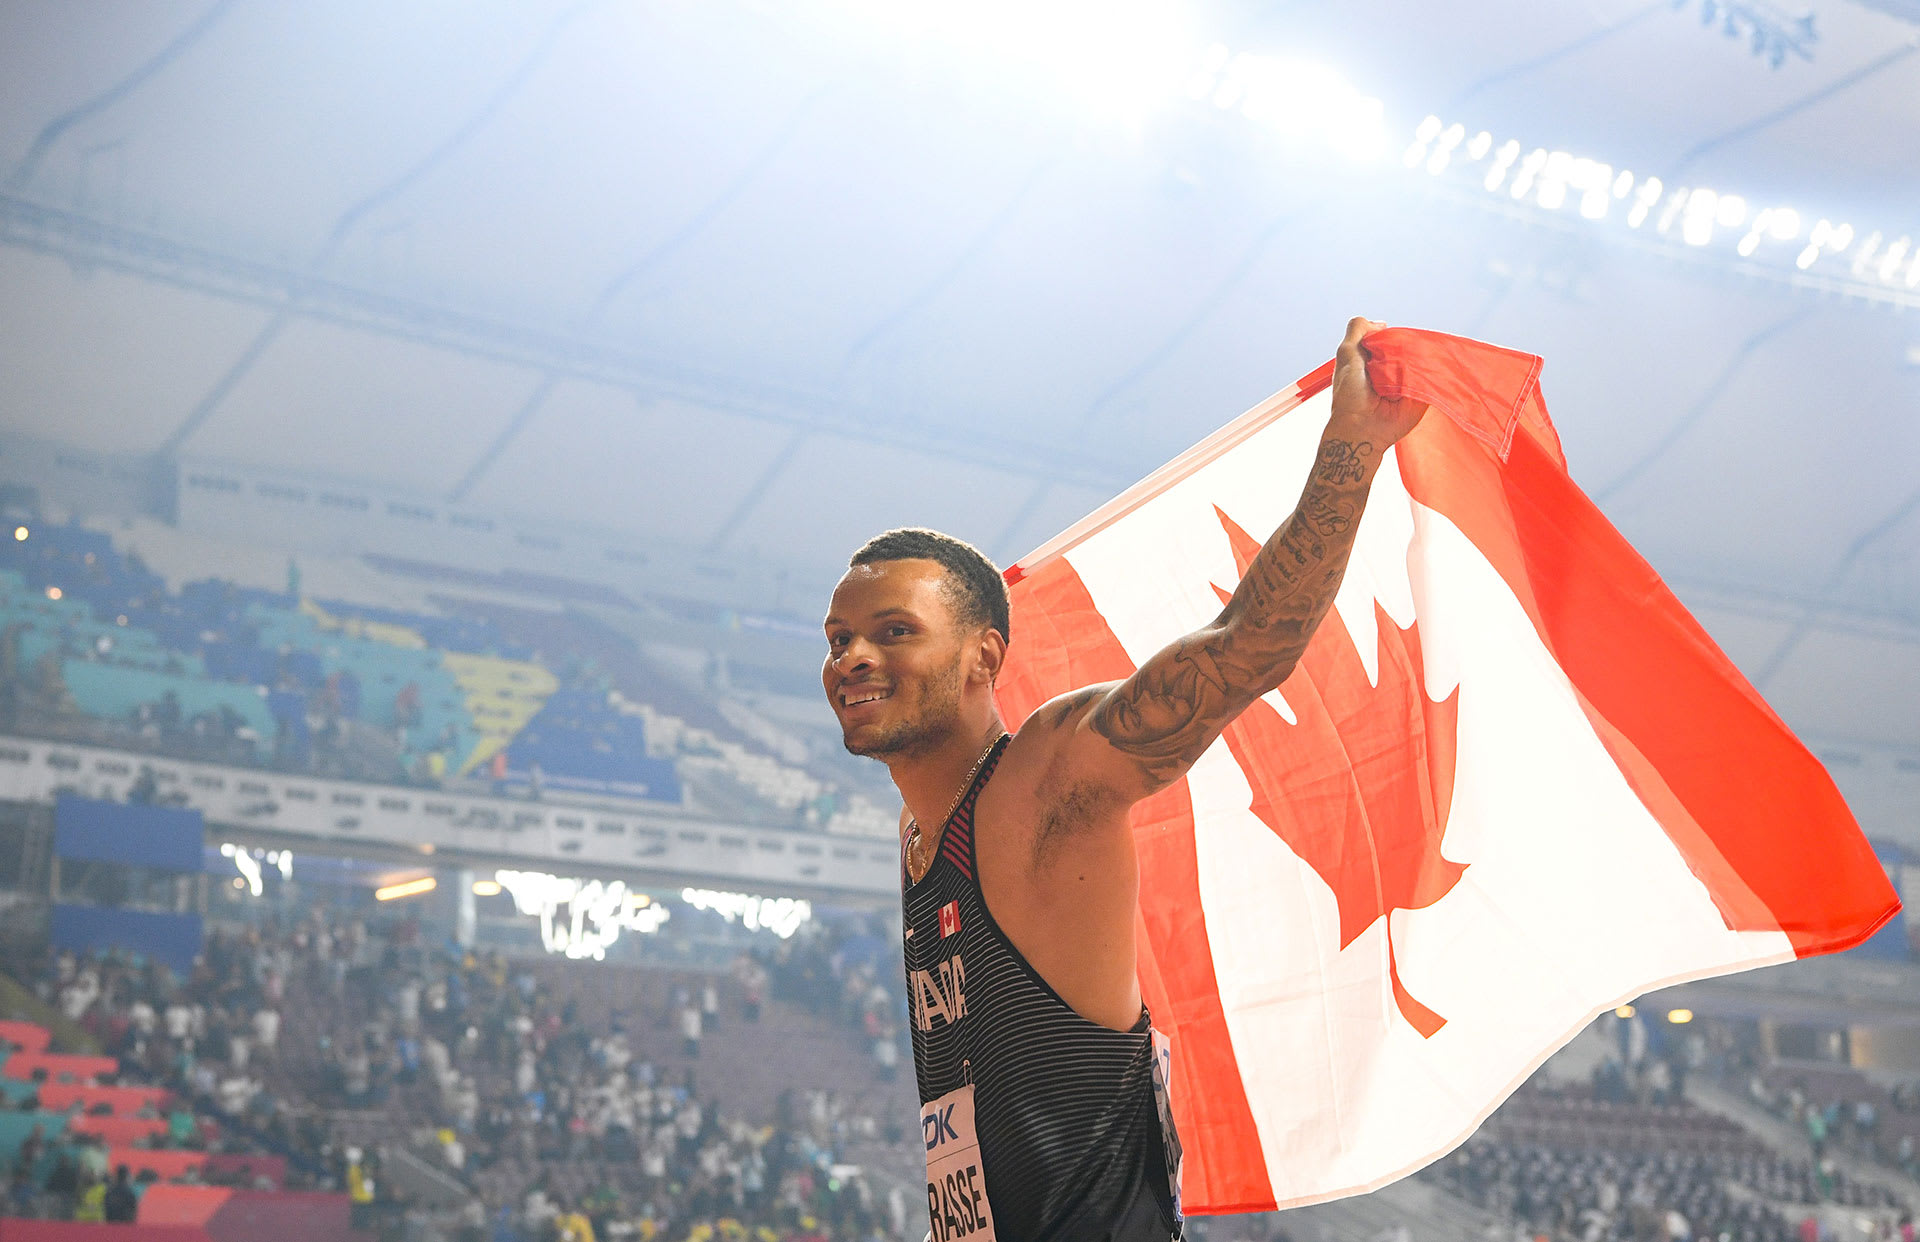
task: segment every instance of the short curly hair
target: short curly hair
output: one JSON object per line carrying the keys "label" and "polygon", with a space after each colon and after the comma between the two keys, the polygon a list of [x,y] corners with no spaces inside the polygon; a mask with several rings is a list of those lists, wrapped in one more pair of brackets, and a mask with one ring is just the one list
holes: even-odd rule
{"label": "short curly hair", "polygon": [[849,560],[850,567],[908,559],[925,559],[939,563],[947,572],[946,594],[958,620],[967,625],[988,625],[1010,642],[1010,605],[1008,591],[1000,570],[976,547],[958,538],[927,528],[910,527],[891,529],[867,541]]}

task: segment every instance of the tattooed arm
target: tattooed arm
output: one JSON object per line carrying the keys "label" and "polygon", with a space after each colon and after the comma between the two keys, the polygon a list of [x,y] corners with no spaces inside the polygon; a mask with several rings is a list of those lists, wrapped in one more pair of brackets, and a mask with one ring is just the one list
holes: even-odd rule
{"label": "tattooed arm", "polygon": [[1287,678],[1335,598],[1351,552],[1370,485],[1386,449],[1414,427],[1425,408],[1379,398],[1366,378],[1362,335],[1381,326],[1359,318],[1351,322],[1337,356],[1331,416],[1298,508],[1261,549],[1223,610],[1211,624],[1163,649],[1126,681],[1089,690],[1077,699],[1072,764],[1079,776],[1132,802],[1177,780],[1243,709]]}

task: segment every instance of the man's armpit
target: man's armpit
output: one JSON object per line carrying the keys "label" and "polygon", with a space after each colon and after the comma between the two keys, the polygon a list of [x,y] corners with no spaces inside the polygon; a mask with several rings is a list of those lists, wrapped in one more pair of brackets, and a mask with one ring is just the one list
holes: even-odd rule
{"label": "man's armpit", "polygon": [[1110,790],[1090,782],[1068,784],[1058,791],[1050,791],[1040,799],[1042,809],[1036,826],[1033,844],[1033,865],[1036,872],[1051,862],[1058,850],[1083,833],[1116,813],[1116,795]]}

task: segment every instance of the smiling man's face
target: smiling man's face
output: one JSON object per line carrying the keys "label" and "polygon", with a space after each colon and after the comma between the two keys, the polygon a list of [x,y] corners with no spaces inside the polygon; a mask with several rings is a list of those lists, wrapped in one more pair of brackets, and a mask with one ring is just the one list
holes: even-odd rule
{"label": "smiling man's face", "polygon": [[842,728],[847,751],[884,760],[894,756],[909,757],[936,749],[958,725],[968,635],[958,629],[952,602],[952,589],[945,568],[932,560],[908,559],[867,563],[850,569],[835,589],[824,626],[829,652],[823,667],[823,687]]}

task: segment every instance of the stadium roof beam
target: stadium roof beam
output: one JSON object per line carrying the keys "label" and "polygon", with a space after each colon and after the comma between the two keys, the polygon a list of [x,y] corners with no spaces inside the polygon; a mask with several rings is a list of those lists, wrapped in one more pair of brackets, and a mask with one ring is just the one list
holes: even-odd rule
{"label": "stadium roof beam", "polygon": [[1668,180],[1676,180],[1703,156],[1728,144],[1753,136],[1806,109],[1852,89],[1868,79],[1900,63],[1920,50],[1920,35],[1906,44],[1853,70],[1840,78],[1773,111],[1702,141],[1685,151],[1667,173]]}
{"label": "stadium roof beam", "polygon": [[58,115],[41,128],[25,153],[8,177],[8,183],[15,188],[23,188],[31,182],[42,161],[62,136],[81,123],[110,110],[134,93],[139,87],[175,63],[234,8],[236,0],[217,0],[214,4],[167,43],[161,50],[100,93]]}
{"label": "stadium roof beam", "polygon": [[1665,456],[1715,405],[1751,358],[1778,335],[1800,325],[1813,312],[1811,307],[1801,306],[1752,334],[1733,350],[1719,373],[1687,412],[1677,419],[1651,447],[1612,480],[1594,490],[1592,495],[1596,503],[1605,505]]}
{"label": "stadium roof beam", "polygon": [[764,384],[754,385],[658,356],[581,339],[577,336],[376,290],[300,268],[237,256],[8,194],[0,194],[0,243],[51,255],[82,267],[98,266],[272,311],[411,341],[453,352],[620,388],[646,399],[673,398],[763,422],[920,452],[1021,476],[1110,491],[1126,485],[1140,473],[1137,465],[1040,441],[973,436],[967,428],[947,428],[889,409],[852,404],[832,394]]}
{"label": "stadium roof beam", "polygon": [[[616,300],[693,240],[758,181],[786,149],[819,102],[828,95],[830,88],[818,88],[791,112],[786,123],[719,192],[700,207],[679,228],[615,274],[596,295],[579,324],[583,330],[595,329]],[[562,376],[547,370],[514,415],[466,469],[445,498],[450,502],[462,502],[517,437],[538,417]]]}
{"label": "stadium roof beam", "polygon": [[1492,72],[1471,83],[1449,99],[1442,111],[1452,113],[1490,87],[1525,77],[1603,42],[1662,11],[1671,11],[1674,7],[1670,0],[1653,0],[1649,4],[1612,23],[1600,27],[1546,52]]}
{"label": "stadium roof beam", "polygon": [[[506,78],[489,91],[450,133],[412,162],[407,167],[350,205],[339,215],[311,261],[311,269],[318,274],[360,223],[376,210],[402,196],[425,175],[490,125],[503,107],[531,79],[571,23],[598,0],[583,0],[551,22],[544,36]],[[296,297],[277,307],[274,315],[228,369],[185,416],[158,451],[163,458],[177,453],[262,357],[298,312]]]}

